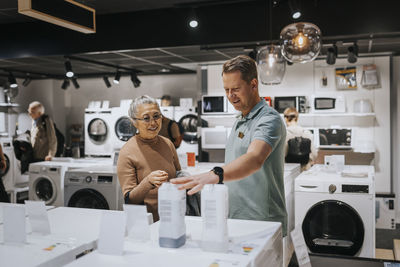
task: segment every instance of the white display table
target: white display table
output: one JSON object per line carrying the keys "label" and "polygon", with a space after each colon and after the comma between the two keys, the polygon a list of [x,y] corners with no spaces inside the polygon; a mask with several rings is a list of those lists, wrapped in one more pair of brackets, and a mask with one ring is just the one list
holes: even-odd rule
{"label": "white display table", "polygon": [[[23,206],[24,204],[8,203],[0,202],[0,224],[3,224],[3,207],[6,206]],[[54,206],[46,206],[46,209],[49,210],[55,208]],[[26,215],[27,217],[27,214]]]}
{"label": "white display table", "polygon": [[[27,243],[23,245],[12,245],[0,243],[0,255],[1,261],[0,266],[50,266],[61,266],[76,259],[76,257],[88,250],[95,248],[99,233],[100,223],[102,212],[112,212],[102,210],[58,207],[48,211],[51,233],[50,235],[42,235],[34,233],[29,233],[30,226],[27,218],[27,227],[28,231],[27,238]],[[3,228],[0,224],[0,240],[3,240]],[[56,246],[50,250],[44,250],[52,246]]]}
{"label": "white display table", "polygon": [[84,256],[69,264],[70,267],[85,266],[94,266],[98,267],[105,266],[161,266],[166,267],[171,266],[200,266],[208,267],[211,266],[282,266],[282,237],[281,224],[276,222],[252,221],[228,219],[228,226],[229,237],[231,240],[230,245],[230,249],[228,253],[220,253],[206,252],[200,249],[202,222],[200,217],[186,217],[187,241],[183,247],[176,249],[160,248],[158,244],[158,231],[159,223],[151,224],[151,240],[146,242],[140,242],[126,239],[124,245],[124,252],[122,256],[109,255],[101,254],[95,251]]}

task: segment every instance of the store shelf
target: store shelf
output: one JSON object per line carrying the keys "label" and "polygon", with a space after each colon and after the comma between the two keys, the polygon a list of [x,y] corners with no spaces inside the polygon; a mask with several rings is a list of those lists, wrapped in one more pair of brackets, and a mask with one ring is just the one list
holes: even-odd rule
{"label": "store shelf", "polygon": [[374,117],[377,115],[374,113],[301,113],[300,112],[299,117]]}

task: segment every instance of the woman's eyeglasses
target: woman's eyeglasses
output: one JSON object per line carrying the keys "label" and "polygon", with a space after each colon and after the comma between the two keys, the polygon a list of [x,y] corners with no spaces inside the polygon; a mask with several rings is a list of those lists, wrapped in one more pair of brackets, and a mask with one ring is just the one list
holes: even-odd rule
{"label": "woman's eyeglasses", "polygon": [[143,121],[147,123],[150,123],[151,119],[151,118],[155,121],[159,120],[160,118],[161,120],[162,115],[160,114],[156,114],[151,117],[150,116],[146,116],[142,118],[134,118],[135,120],[139,120]]}

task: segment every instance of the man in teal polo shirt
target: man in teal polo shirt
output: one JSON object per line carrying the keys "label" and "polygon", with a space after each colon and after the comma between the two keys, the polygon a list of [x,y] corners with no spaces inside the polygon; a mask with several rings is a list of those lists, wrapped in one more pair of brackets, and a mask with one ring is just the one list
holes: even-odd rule
{"label": "man in teal polo shirt", "polygon": [[235,109],[242,112],[234,124],[226,146],[225,159],[225,165],[221,168],[215,167],[212,171],[194,176],[171,179],[172,183],[181,184],[180,189],[191,189],[187,194],[192,194],[201,190],[205,184],[221,183],[225,181],[229,189],[229,218],[274,221],[282,222],[282,235],[286,235],[287,216],[285,202],[283,172],[284,174],[284,148],[286,136],[285,124],[279,114],[273,109],[259,96],[256,64],[252,59],[246,56],[238,56],[226,62],[223,66],[222,78],[226,95]]}

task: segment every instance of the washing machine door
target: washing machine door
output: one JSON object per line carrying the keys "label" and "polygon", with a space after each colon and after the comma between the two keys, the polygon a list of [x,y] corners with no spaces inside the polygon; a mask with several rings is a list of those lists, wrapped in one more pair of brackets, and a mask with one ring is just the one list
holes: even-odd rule
{"label": "washing machine door", "polygon": [[359,252],[363,244],[365,231],[363,222],[357,211],[349,205],[344,202],[336,200],[326,200],[315,204],[307,213],[302,224],[302,228],[306,244],[311,252],[316,253],[347,255],[354,256]]}
{"label": "washing machine door", "polygon": [[0,177],[4,177],[8,174],[10,167],[10,160],[8,156],[6,155],[8,154],[4,154],[6,165],[6,167],[4,171],[1,168],[0,171]]}
{"label": "washing machine door", "polygon": [[105,121],[99,118],[94,118],[96,119],[91,120],[88,126],[87,132],[88,130],[89,137],[93,142],[101,144],[102,143],[107,139],[108,130],[107,125]]}
{"label": "washing machine door", "polygon": [[56,197],[56,193],[55,186],[52,180],[47,177],[43,176],[36,179],[33,185],[34,189],[34,196],[35,200],[41,200],[45,202],[47,204],[52,204]]}
{"label": "washing machine door", "polygon": [[[195,143],[198,141],[197,134],[197,129],[198,121],[199,119],[197,115],[191,114],[187,114],[180,119],[179,122],[183,128],[184,131],[183,136],[183,141],[190,143]],[[207,122],[203,120],[201,122],[202,127],[207,127]]]}
{"label": "washing machine door", "polygon": [[106,199],[105,198],[102,194],[97,191],[93,189],[88,188],[84,188],[77,191],[72,195],[68,203],[68,207],[88,208],[97,209],[103,209],[108,210],[110,209]]}
{"label": "washing machine door", "polygon": [[118,119],[115,125],[115,132],[118,139],[125,142],[129,140],[132,136],[134,136],[136,132],[136,128],[133,125],[129,117],[122,117]]}

